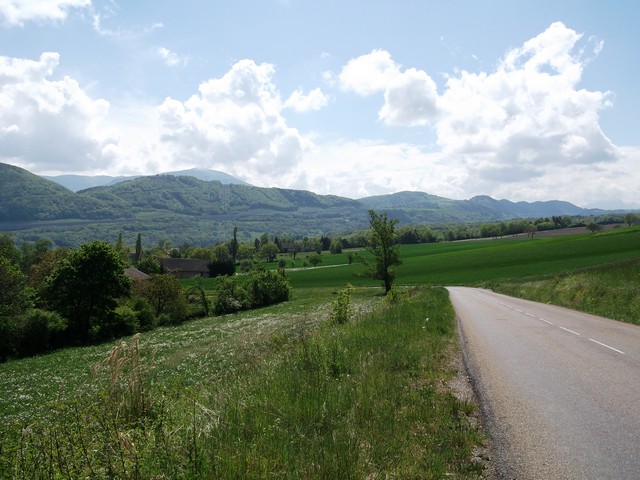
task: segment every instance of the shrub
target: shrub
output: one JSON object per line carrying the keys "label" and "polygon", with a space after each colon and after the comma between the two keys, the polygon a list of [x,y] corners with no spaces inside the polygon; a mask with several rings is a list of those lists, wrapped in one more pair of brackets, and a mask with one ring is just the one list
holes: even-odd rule
{"label": "shrub", "polygon": [[156,322],[156,316],[155,316],[152,308],[147,300],[139,296],[135,296],[130,303],[131,308],[135,311],[139,326],[141,331],[148,331],[155,328]]}
{"label": "shrub", "polygon": [[215,315],[221,315],[235,312],[249,308],[249,298],[246,291],[238,282],[237,278],[233,277],[220,277],[217,281],[214,288],[213,310]]}
{"label": "shrub", "polygon": [[387,303],[394,305],[398,304],[407,299],[408,294],[404,291],[400,291],[394,284],[391,289],[388,293],[386,299]]}
{"label": "shrub", "polygon": [[322,258],[321,254],[315,253],[313,254],[308,256],[308,260],[314,267],[320,265],[318,264],[322,263]]}
{"label": "shrub", "polygon": [[330,317],[331,324],[344,324],[349,322],[352,316],[351,299],[354,288],[349,283],[347,287],[338,291],[336,299],[332,303],[332,311]]}
{"label": "shrub", "polygon": [[277,271],[269,271],[263,268],[257,270],[250,276],[248,290],[250,297],[250,302],[251,308],[257,308],[274,304],[289,300],[291,293],[291,288],[286,276],[285,270],[280,269]]}
{"label": "shrub", "polygon": [[246,281],[246,287],[240,283],[245,279],[236,277],[222,277],[218,279],[214,289],[213,312],[217,315],[232,313],[243,310],[262,307],[289,300],[291,293],[291,288],[284,270],[272,271],[267,270],[263,267],[259,267],[251,273]]}
{"label": "shrub", "polygon": [[235,273],[235,262],[231,259],[221,261],[215,260],[209,264],[209,271],[211,277],[234,275]]}
{"label": "shrub", "polygon": [[136,294],[143,297],[151,306],[154,311],[156,316],[163,314],[167,314],[171,319],[171,323],[176,324],[182,323],[188,317],[188,309],[184,292],[179,280],[172,275],[168,274],[153,275],[149,281],[134,283],[134,290]]}
{"label": "shrub", "polygon": [[36,309],[31,309],[19,320],[15,333],[17,352],[18,356],[30,356],[63,346],[64,342],[63,335],[67,327],[67,321],[57,313]]}

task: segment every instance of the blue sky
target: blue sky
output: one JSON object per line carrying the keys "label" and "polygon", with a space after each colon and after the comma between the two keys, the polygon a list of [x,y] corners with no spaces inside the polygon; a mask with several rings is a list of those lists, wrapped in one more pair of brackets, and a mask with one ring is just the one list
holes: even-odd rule
{"label": "blue sky", "polygon": [[564,1],[309,1],[287,0],[233,1],[0,0],[0,162],[17,165],[39,174],[151,174],[191,167],[218,169],[255,185],[304,189],[354,198],[410,190],[461,199],[481,194],[518,201],[562,199],[587,207],[640,208],[640,143],[637,114],[640,109],[637,81],[640,76],[640,2]]}

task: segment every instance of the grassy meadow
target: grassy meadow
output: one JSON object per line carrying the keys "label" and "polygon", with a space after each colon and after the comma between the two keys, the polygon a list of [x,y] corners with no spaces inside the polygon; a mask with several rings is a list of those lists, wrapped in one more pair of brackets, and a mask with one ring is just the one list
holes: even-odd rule
{"label": "grassy meadow", "polygon": [[[362,267],[348,264],[347,253],[323,256],[321,267],[289,270],[293,300],[263,309],[196,320],[174,327],[162,328],[109,344],[64,350],[45,355],[0,364],[0,478],[120,478],[124,479],[169,478],[482,478],[482,468],[472,453],[484,438],[472,420],[474,406],[447,387],[457,368],[458,345],[454,316],[445,290],[436,285],[478,285],[543,301],[554,302],[637,323],[640,310],[640,227],[598,233],[549,238],[522,238],[401,246],[402,265],[397,268],[397,284],[404,286],[393,304],[383,297],[379,282],[355,276]],[[339,291],[349,284],[355,285],[346,324],[331,323]],[[203,287],[211,294],[213,280],[204,278]]]}
{"label": "grassy meadow", "polygon": [[355,289],[349,323],[334,326],[330,321],[332,290],[317,289],[299,293],[297,300],[253,312],[198,320],[173,328],[164,328],[134,337],[120,344],[66,350],[0,365],[2,385],[0,444],[0,478],[370,478],[386,476],[402,478],[478,478],[482,469],[472,458],[472,451],[484,438],[468,418],[475,407],[448,390],[447,383],[456,372],[450,361],[458,349],[454,317],[445,289],[412,289],[394,306],[380,296],[380,289]]}
{"label": "grassy meadow", "polygon": [[[466,241],[411,245],[402,245],[401,250],[402,265],[396,268],[397,283],[401,285],[475,285],[499,280],[503,281],[561,274],[579,269],[623,261],[640,257],[640,227],[617,229],[595,234],[584,234],[542,238],[508,237],[496,240]],[[376,281],[355,276],[362,270],[359,264],[348,265],[346,253],[338,254],[324,254],[322,266],[327,268],[297,270],[289,273],[289,278],[294,288],[304,288],[312,286],[334,286],[349,283],[362,286],[379,285]],[[342,265],[333,267],[328,265]]]}

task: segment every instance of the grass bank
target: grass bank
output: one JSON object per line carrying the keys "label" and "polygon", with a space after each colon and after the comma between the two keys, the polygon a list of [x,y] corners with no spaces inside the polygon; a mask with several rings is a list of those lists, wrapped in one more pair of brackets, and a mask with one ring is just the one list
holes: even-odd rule
{"label": "grass bank", "polygon": [[485,285],[495,291],[509,295],[545,303],[550,303],[630,323],[640,324],[640,259],[631,260],[571,271],[562,274],[538,278],[531,278],[518,280],[490,282]]}
{"label": "grass bank", "polygon": [[[481,468],[470,460],[472,448],[483,440],[466,417],[474,407],[457,399],[445,386],[453,374],[449,360],[457,345],[453,313],[445,290],[427,288],[393,306],[382,300],[377,289],[357,289],[354,299],[355,315],[344,325],[329,324],[331,290],[303,291],[289,304],[222,318],[200,320],[175,328],[149,332],[101,354],[94,347],[60,352],[38,358],[54,360],[62,376],[79,370],[92,380],[75,387],[71,396],[59,392],[50,399],[38,398],[39,409],[30,406],[28,412],[2,411],[0,442],[0,478],[445,478],[477,478]],[[3,391],[17,390],[36,398],[38,377],[31,364],[32,375],[3,385]],[[0,365],[0,377],[9,378],[28,359]]]}

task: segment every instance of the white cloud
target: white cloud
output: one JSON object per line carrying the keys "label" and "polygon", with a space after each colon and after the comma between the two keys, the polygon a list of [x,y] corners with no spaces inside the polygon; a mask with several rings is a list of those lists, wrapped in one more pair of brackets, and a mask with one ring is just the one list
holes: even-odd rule
{"label": "white cloud", "polygon": [[400,75],[400,68],[392,59],[390,53],[384,50],[374,50],[370,53],[356,58],[349,61],[343,68],[339,76],[341,88],[346,91],[353,91],[360,95],[365,96],[384,91],[391,82]]}
{"label": "white cloud", "polygon": [[32,21],[36,22],[59,21],[65,20],[70,9],[75,8],[86,8],[91,6],[91,0],[0,0],[0,14],[4,19],[5,24],[11,26],[23,26],[25,22]]}
{"label": "white cloud", "polygon": [[294,91],[284,104],[284,108],[291,108],[298,112],[302,113],[312,111],[316,111],[321,109],[328,105],[330,97],[322,92],[320,88],[316,88],[305,95],[301,88]]}
{"label": "white cloud", "polygon": [[160,140],[173,162],[187,162],[203,167],[219,169],[241,177],[252,183],[272,185],[290,172],[300,161],[307,142],[296,129],[289,127],[281,115],[282,105],[278,91],[272,81],[274,66],[265,63],[258,65],[251,60],[243,60],[236,63],[224,76],[206,81],[199,86],[199,92],[183,102],[168,97],[159,108],[162,135]]}
{"label": "white cloud", "polygon": [[615,161],[619,158],[619,151],[605,135],[599,125],[599,111],[609,106],[608,92],[589,91],[578,88],[583,68],[583,57],[573,54],[581,35],[559,23],[554,23],[544,32],[508,53],[494,72],[478,74],[463,72],[457,77],[449,77],[445,91],[439,100],[442,114],[436,125],[438,141],[447,155],[464,155],[472,171],[489,181],[493,177],[496,183],[518,181],[550,173],[553,168],[573,164],[584,166]]}
{"label": "white cloud", "polygon": [[353,91],[359,95],[366,96],[379,92],[384,92],[385,105],[379,110],[379,117],[386,125],[400,125],[407,126],[426,125],[435,119],[438,113],[437,101],[438,97],[436,84],[426,72],[412,68],[402,71],[401,66],[394,62],[389,52],[382,50],[375,50],[370,53],[351,60],[343,68],[339,77],[342,89],[346,91]]}
{"label": "white cloud", "polygon": [[29,168],[43,169],[60,164],[81,171],[102,163],[110,157],[109,151],[112,145],[117,142],[117,134],[102,123],[108,112],[109,104],[105,99],[91,99],[75,80],[67,76],[59,80],[50,80],[59,62],[59,54],[50,52],[42,54],[38,60],[23,59],[0,56],[0,159]]}
{"label": "white cloud", "polygon": [[[591,91],[579,87],[583,70],[602,49],[602,43],[592,38],[583,46],[580,34],[560,23],[555,23],[542,33],[507,53],[492,72],[473,73],[462,71],[448,77],[442,94],[438,95],[435,83],[427,73],[411,68],[403,70],[386,51],[378,50],[351,60],[342,69],[340,80],[343,90],[365,95],[384,92],[384,103],[377,116],[386,124],[412,126],[433,124],[441,151],[457,169],[461,165],[466,173],[464,185],[457,185],[469,195],[488,194],[519,200],[562,197],[592,205],[587,192],[602,191],[603,183],[590,175],[603,178],[607,172],[622,172],[630,163],[604,133],[599,124],[599,111],[610,106],[609,92]],[[638,180],[636,170],[632,168],[626,175]],[[399,164],[393,163],[386,170],[398,170]],[[381,173],[379,183],[383,186],[387,181]],[[419,171],[419,163],[413,163],[411,167]],[[399,186],[407,183],[397,179]],[[408,162],[399,157],[398,162]]]}
{"label": "white cloud", "polygon": [[305,155],[305,162],[298,167],[299,178],[291,177],[297,182],[288,186],[307,189],[320,193],[341,195],[351,198],[355,198],[392,193],[399,191],[423,191],[453,198],[464,198],[467,175],[464,165],[455,160],[448,159],[438,152],[429,152],[419,145],[407,143],[389,144],[383,141],[342,139],[319,142]]}
{"label": "white cloud", "polygon": [[179,66],[184,66],[188,64],[189,60],[189,56],[182,56],[164,47],[159,47],[157,50],[158,55],[160,56],[165,64],[170,67]]}

